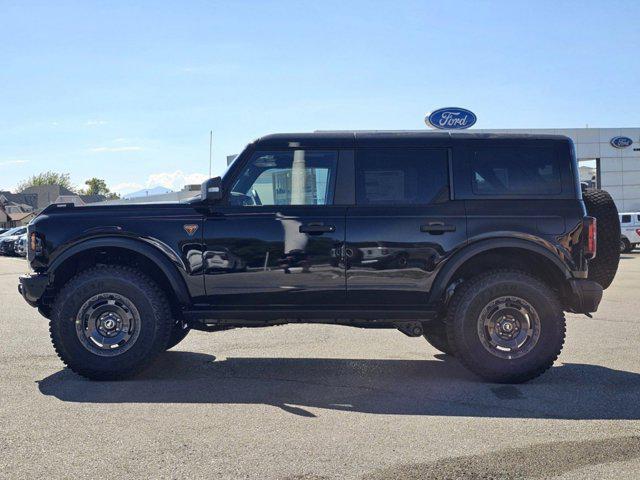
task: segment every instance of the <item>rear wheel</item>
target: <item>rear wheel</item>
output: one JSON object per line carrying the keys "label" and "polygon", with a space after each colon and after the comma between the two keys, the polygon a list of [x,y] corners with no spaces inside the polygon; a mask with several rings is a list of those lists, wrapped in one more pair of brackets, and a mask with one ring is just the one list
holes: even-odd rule
{"label": "rear wheel", "polygon": [[444,322],[437,320],[435,321],[423,324],[423,335],[429,344],[439,351],[448,355],[452,355],[451,348],[447,336],[446,326]]}
{"label": "rear wheel", "polygon": [[71,370],[90,379],[105,380],[126,378],[138,372],[167,347],[173,324],[168,303],[164,294],[152,280],[132,268],[121,266],[98,266],[79,273],[64,286],[56,297],[50,319],[50,334],[55,349],[61,359]]}
{"label": "rear wheel", "polygon": [[562,310],[554,292],[541,281],[522,272],[506,270],[496,270],[478,276],[464,283],[456,290],[449,307],[447,325],[447,337],[454,355],[469,369],[486,380],[502,383],[520,383],[537,377],[551,367],[561,351],[565,336],[565,320]]}

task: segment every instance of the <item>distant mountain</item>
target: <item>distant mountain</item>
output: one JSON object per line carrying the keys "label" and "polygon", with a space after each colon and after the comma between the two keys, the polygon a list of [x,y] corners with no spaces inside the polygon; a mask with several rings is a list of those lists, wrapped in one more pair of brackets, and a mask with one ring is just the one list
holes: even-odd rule
{"label": "distant mountain", "polygon": [[155,187],[141,190],[126,194],[121,197],[124,199],[143,197],[155,195],[159,195],[174,192],[170,189],[165,187],[159,186]]}

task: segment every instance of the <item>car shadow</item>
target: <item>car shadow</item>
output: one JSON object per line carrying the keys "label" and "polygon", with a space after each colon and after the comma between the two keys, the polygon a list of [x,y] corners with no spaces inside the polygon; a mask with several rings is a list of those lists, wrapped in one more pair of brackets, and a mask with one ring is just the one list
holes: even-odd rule
{"label": "car shadow", "polygon": [[308,417],[317,416],[309,408],[381,414],[527,418],[592,419],[640,419],[640,374],[584,364],[566,364],[555,366],[540,378],[522,385],[502,385],[485,383],[470,374],[453,358],[441,354],[434,359],[418,360],[231,357],[221,360],[207,354],[178,351],[166,352],[147,370],[133,379],[119,382],[92,382],[64,369],[38,382],[40,392],[66,402],[109,403],[163,403],[254,404],[273,405],[293,414]]}

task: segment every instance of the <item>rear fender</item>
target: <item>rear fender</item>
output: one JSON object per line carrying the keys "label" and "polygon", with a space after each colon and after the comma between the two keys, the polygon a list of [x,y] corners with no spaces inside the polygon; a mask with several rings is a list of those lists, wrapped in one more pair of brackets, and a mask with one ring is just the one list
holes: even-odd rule
{"label": "rear fender", "polygon": [[466,246],[448,260],[438,274],[430,293],[430,303],[438,303],[443,299],[447,288],[458,271],[464,264],[480,254],[493,250],[506,249],[519,249],[540,255],[553,263],[563,277],[567,279],[572,277],[571,270],[568,265],[563,262],[559,255],[553,252],[550,248],[529,240],[514,238],[493,238],[491,239],[481,240]]}

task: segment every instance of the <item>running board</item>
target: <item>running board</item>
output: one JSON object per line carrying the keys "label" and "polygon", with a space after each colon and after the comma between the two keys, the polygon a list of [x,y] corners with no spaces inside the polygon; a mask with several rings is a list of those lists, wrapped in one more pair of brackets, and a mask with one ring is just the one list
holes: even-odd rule
{"label": "running board", "polygon": [[437,311],[424,309],[416,310],[346,310],[318,309],[308,310],[276,309],[264,308],[266,309],[232,309],[188,310],[183,312],[184,319],[188,322],[196,322],[208,324],[233,324],[235,319],[241,323],[258,323],[279,320],[285,323],[291,322],[328,323],[338,323],[346,321],[352,322],[363,321],[374,323],[398,320],[417,320],[426,321],[436,319]]}

